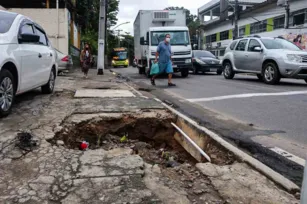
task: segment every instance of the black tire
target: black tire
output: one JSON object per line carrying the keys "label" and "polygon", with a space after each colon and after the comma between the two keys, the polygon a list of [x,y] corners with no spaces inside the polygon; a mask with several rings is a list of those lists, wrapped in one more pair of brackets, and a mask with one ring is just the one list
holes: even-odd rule
{"label": "black tire", "polygon": [[277,66],[274,62],[268,62],[264,65],[263,70],[263,74],[262,72],[263,77],[263,81],[267,84],[274,85],[274,84],[278,84],[281,78],[278,67]]}
{"label": "black tire", "polygon": [[51,94],[53,92],[55,84],[55,81],[56,77],[54,68],[52,68],[52,70],[50,72],[48,83],[42,86],[41,89],[43,94]]}
{"label": "black tire", "polygon": [[303,80],[307,83],[307,79]]}
{"label": "black tire", "polygon": [[181,70],[181,74],[182,78],[184,78],[188,77],[189,73],[189,70],[187,69],[182,71]]}
{"label": "black tire", "polygon": [[216,71],[217,75],[220,75],[224,72],[221,70],[217,70],[217,73]]}
{"label": "black tire", "polygon": [[145,68],[141,67],[140,67],[137,69],[139,70],[139,74],[141,74],[145,73]]}
{"label": "black tire", "polygon": [[193,74],[196,75],[200,72],[199,71],[198,68],[194,66],[193,69]]}
{"label": "black tire", "polygon": [[117,68],[117,66],[113,66],[113,68]]}
{"label": "black tire", "polygon": [[125,66],[125,68],[128,68],[128,66]]}
{"label": "black tire", "polygon": [[230,62],[226,62],[223,64],[224,68],[224,78],[227,79],[233,79],[235,75],[235,71],[234,73],[232,66]]}
{"label": "black tire", "polygon": [[[3,69],[0,73],[0,88],[1,90],[5,89],[6,93],[5,98],[3,97],[4,93],[0,93],[0,98],[1,96],[0,103],[0,117],[4,117],[9,115],[11,113],[12,107],[14,103],[15,97],[15,93],[16,87],[14,78],[10,71]],[[4,105],[4,101],[7,105],[5,107]]]}
{"label": "black tire", "polygon": [[263,77],[262,74],[257,74],[257,78],[261,81],[263,81]]}

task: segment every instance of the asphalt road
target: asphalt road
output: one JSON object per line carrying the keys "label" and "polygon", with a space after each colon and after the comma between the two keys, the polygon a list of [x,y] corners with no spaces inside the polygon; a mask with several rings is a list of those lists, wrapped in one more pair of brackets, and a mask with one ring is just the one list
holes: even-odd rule
{"label": "asphalt road", "polygon": [[[157,88],[162,90],[169,95],[176,98],[182,102],[187,102],[199,105],[204,109],[212,111],[215,118],[219,118],[222,121],[230,121],[247,126],[253,127],[256,130],[250,131],[245,131],[244,136],[263,146],[271,148],[278,147],[302,158],[306,158],[307,146],[307,85],[304,80],[282,79],[280,85],[267,85],[259,81],[256,76],[240,75],[236,75],[233,80],[226,80],[223,76],[219,76],[214,74],[198,75],[194,75],[190,74],[188,78],[181,78],[179,74],[172,81],[178,85],[171,88],[167,87],[167,77],[162,77],[156,80]],[[144,76],[138,74],[136,68],[128,67],[130,68],[117,68],[112,70],[130,78],[137,82],[141,82],[150,85],[150,81]]]}

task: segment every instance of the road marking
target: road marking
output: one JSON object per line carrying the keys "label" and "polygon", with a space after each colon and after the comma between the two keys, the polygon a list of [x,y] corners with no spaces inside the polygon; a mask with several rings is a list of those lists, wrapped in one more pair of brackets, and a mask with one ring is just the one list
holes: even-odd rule
{"label": "road marking", "polygon": [[280,155],[285,157],[290,160],[302,166],[305,166],[306,161],[303,159],[286,151],[278,147],[273,147],[275,148],[271,148],[269,149]]}
{"label": "road marking", "polygon": [[279,96],[296,95],[302,95],[307,94],[307,91],[290,91],[288,92],[267,93],[254,93],[244,94],[230,95],[213,97],[201,98],[191,99],[187,99],[187,101],[192,102],[205,102],[221,100],[239,98],[245,98],[261,96]]}

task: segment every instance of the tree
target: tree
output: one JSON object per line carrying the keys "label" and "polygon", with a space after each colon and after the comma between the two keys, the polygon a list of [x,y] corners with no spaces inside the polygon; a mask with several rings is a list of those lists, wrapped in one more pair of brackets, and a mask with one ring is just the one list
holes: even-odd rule
{"label": "tree", "polygon": [[[78,0],[77,5],[78,21],[81,26],[82,33],[81,36],[81,40],[84,42],[88,42],[92,48],[93,54],[97,54],[98,41],[99,19],[100,4],[100,0]],[[117,16],[119,9],[119,0],[108,0],[107,9],[106,15],[109,23],[107,25],[108,29],[112,26],[116,25],[117,21]],[[116,40],[111,32],[109,32],[108,35],[108,39],[109,45],[113,45],[112,41]]]}
{"label": "tree", "polygon": [[121,41],[121,47],[123,47],[127,48],[128,54],[129,62],[132,62],[134,58],[134,37],[129,34],[131,33],[127,33],[123,35],[120,36],[124,38]]}

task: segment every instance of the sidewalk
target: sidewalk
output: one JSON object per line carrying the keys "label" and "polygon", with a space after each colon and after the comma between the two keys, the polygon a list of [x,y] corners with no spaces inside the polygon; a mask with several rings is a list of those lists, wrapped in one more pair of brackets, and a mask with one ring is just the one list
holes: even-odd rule
{"label": "sidewalk", "polygon": [[[293,196],[279,189],[270,181],[246,165],[234,164],[222,167],[197,164],[200,171],[195,167],[196,162],[178,146],[166,144],[174,142],[172,138],[164,138],[165,134],[173,135],[173,130],[167,121],[173,120],[174,116],[167,112],[162,105],[153,99],[141,96],[121,79],[117,77],[107,70],[103,76],[96,75],[96,70],[90,70],[89,79],[83,79],[81,73],[77,72],[58,77],[56,89],[54,95],[41,95],[38,90],[18,97],[12,114],[8,117],[0,120],[0,203],[13,203],[46,204],[52,203],[75,204],[88,203],[92,204],[105,203],[136,203],[145,204],[164,203],[168,204],[203,203],[282,203],[289,204],[298,202]],[[107,98],[88,97],[74,98],[75,90],[110,90],[114,92],[125,89],[129,93],[133,93],[135,97],[127,97],[122,96]],[[38,141],[38,146],[28,151],[17,146],[16,135],[24,130],[34,134],[34,139]],[[84,138],[90,143],[90,150],[80,151],[78,147]],[[235,176],[240,178],[241,185],[231,179]],[[252,180],[245,180],[247,174],[251,174]],[[151,139],[159,142],[154,144]]]}

